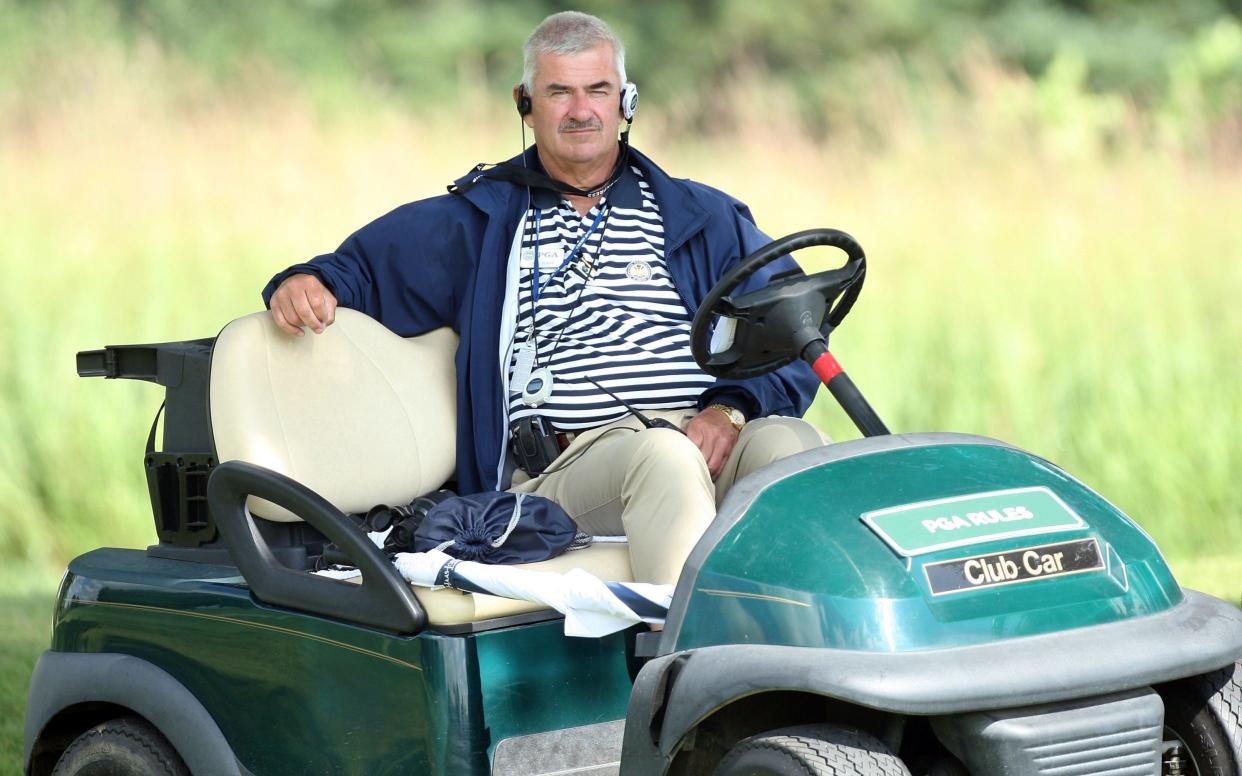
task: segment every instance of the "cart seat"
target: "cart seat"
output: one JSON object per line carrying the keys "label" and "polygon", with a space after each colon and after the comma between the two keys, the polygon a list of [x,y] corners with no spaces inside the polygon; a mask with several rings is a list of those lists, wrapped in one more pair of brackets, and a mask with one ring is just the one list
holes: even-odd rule
{"label": "cart seat", "polygon": [[[241,460],[279,472],[309,487],[344,512],[364,512],[376,504],[402,505],[441,486],[454,472],[456,419],[454,358],[458,337],[447,328],[403,339],[361,312],[340,308],[335,323],[319,335],[290,336],[279,329],[266,311],[235,319],[218,335],[212,354],[209,395],[210,417],[218,461]],[[538,610],[539,605],[490,596],[414,587],[432,625],[453,625]],[[596,544],[525,568],[558,571],[582,568],[605,580],[632,581],[627,544]],[[295,514],[254,496],[247,504],[254,517],[284,522],[301,520]]]}

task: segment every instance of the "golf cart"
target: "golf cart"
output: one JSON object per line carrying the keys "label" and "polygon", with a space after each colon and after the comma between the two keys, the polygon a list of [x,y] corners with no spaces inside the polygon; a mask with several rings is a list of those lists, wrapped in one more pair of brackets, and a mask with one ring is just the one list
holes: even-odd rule
{"label": "golf cart", "polygon": [[[151,380],[167,388],[162,452],[153,425],[144,458],[159,542],[145,550],[97,549],[72,561],[58,592],[51,645],[34,670],[26,722],[25,765],[28,774],[434,774],[438,776],[569,774],[803,774],[989,776],[998,774],[1241,775],[1242,771],[1242,610],[1177,585],[1152,540],[1128,517],[1054,464],[997,440],[954,433],[890,434],[828,352],[827,340],[861,290],[866,263],[861,246],[841,231],[812,229],[775,242],[743,260],[709,295],[693,321],[692,348],[705,371],[740,378],[806,359],[865,436],[773,463],[736,484],[682,570],[662,632],[640,626],[600,638],[567,638],[561,614],[531,602],[442,588],[411,588],[349,513],[406,502],[441,487],[454,471],[453,334],[443,330],[407,340],[346,309],[322,336],[288,337],[263,312],[231,322],[215,339],[109,348],[78,354],[79,375]],[[814,245],[836,246],[848,257],[839,270],[776,276],[764,288],[732,296],[756,271],[781,256]],[[600,542],[530,566],[557,573],[580,567],[606,581],[631,579],[626,546]],[[329,547],[361,570],[361,585],[311,573]]]}

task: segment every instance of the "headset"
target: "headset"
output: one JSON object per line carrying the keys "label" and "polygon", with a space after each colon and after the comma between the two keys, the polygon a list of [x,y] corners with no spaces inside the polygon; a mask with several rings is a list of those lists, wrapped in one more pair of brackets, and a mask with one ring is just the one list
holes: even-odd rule
{"label": "headset", "polygon": [[[627,123],[632,123],[638,102],[638,88],[633,82],[626,82],[621,89],[619,104],[620,113]],[[532,112],[532,100],[523,83],[518,85],[517,109],[520,116],[526,116]]]}

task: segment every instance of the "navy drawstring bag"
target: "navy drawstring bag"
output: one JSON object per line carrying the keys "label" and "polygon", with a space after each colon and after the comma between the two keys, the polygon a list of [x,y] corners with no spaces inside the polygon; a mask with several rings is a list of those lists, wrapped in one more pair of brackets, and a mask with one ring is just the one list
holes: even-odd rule
{"label": "navy drawstring bag", "polygon": [[417,552],[440,550],[458,559],[491,564],[522,564],[550,559],[569,549],[578,533],[577,525],[565,510],[550,499],[525,493],[486,492],[449,498],[437,504],[427,512],[415,531],[413,549]]}

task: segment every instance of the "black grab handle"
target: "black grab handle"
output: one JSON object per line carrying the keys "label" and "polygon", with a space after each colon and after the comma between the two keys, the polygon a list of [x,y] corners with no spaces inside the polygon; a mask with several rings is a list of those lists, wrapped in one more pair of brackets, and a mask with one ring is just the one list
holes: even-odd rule
{"label": "black grab handle", "polygon": [[[427,616],[410,588],[384,554],[357,525],[316,492],[282,474],[247,462],[229,461],[217,465],[209,479],[207,492],[209,506],[231,555],[255,597],[264,602],[323,615],[400,634],[414,634],[426,628]],[[278,563],[245,505],[250,495],[261,497],[294,513],[335,543],[363,574],[360,586],[292,569]]]}

